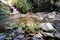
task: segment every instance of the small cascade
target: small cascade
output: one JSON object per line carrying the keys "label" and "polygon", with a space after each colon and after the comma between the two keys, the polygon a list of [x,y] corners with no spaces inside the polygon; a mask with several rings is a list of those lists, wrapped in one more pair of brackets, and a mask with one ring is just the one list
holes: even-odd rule
{"label": "small cascade", "polygon": [[12,14],[16,14],[20,12],[16,9],[17,8],[12,7],[13,10]]}

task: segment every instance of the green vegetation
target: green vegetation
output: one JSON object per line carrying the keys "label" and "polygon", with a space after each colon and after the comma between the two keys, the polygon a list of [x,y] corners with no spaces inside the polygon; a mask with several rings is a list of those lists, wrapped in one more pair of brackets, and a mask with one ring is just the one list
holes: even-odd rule
{"label": "green vegetation", "polygon": [[6,5],[2,3],[0,3],[0,14],[9,14],[11,12],[9,7]]}
{"label": "green vegetation", "polygon": [[40,31],[39,30],[38,23],[41,23],[39,20],[33,17],[25,17],[17,19],[17,24],[20,25],[20,28],[27,29],[28,29],[32,32]]}
{"label": "green vegetation", "polygon": [[6,5],[2,3],[0,3],[0,21],[5,21],[9,16],[7,15],[11,12],[9,7]]}
{"label": "green vegetation", "polygon": [[27,12],[33,8],[32,6],[32,2],[31,4],[30,0],[12,0],[12,1],[16,7],[21,9],[23,12]]}
{"label": "green vegetation", "polygon": [[[41,10],[46,11],[59,11],[60,9],[60,0],[7,0],[10,1],[12,5],[16,7],[19,11],[25,13],[31,10],[33,11],[34,10],[37,11],[43,11]],[[33,10],[32,10],[32,9],[33,9]]]}

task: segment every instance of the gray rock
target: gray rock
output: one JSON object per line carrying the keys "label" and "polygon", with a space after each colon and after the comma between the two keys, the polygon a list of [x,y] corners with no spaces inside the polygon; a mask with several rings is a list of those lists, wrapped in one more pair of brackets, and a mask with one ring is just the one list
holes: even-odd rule
{"label": "gray rock", "polygon": [[45,40],[55,40],[55,39],[50,37],[46,37]]}
{"label": "gray rock", "polygon": [[34,36],[37,38],[42,38],[42,34],[40,33],[39,33]]}
{"label": "gray rock", "polygon": [[43,38],[39,38],[33,37],[33,40],[45,40]]}
{"label": "gray rock", "polygon": [[52,27],[51,23],[42,23],[38,26],[41,28],[46,31],[55,30],[53,26]]}
{"label": "gray rock", "polygon": [[33,40],[45,40],[43,38],[39,38],[33,37]]}
{"label": "gray rock", "polygon": [[40,33],[46,37],[48,36],[54,38],[54,37],[53,33],[43,32],[41,31]]}
{"label": "gray rock", "polygon": [[16,36],[19,38],[24,38],[24,35],[18,35],[20,36]]}
{"label": "gray rock", "polygon": [[10,36],[14,38],[16,35],[13,31],[10,35]]}
{"label": "gray rock", "polygon": [[16,37],[12,40],[25,40],[27,39],[23,36],[25,35],[20,35]]}
{"label": "gray rock", "polygon": [[55,33],[57,34],[54,34],[55,37],[60,39],[60,33]]}
{"label": "gray rock", "polygon": [[32,37],[27,37],[26,39],[28,40],[32,40]]}
{"label": "gray rock", "polygon": [[37,14],[36,12],[37,18],[38,20],[42,21],[46,18],[44,17],[47,17],[47,15],[43,13],[38,12]]}
{"label": "gray rock", "polygon": [[19,35],[24,34],[24,30],[18,29],[17,28],[16,34]]}
{"label": "gray rock", "polygon": [[0,36],[0,40],[4,40],[5,36],[5,35],[1,33]]}
{"label": "gray rock", "polygon": [[56,12],[55,14],[55,12],[51,12],[53,13],[49,13],[48,16],[47,14],[48,18],[55,19]]}
{"label": "gray rock", "polygon": [[60,26],[60,23],[56,23],[55,26]]}
{"label": "gray rock", "polygon": [[45,40],[42,38],[42,34],[40,33],[37,34],[33,36],[33,40]]}
{"label": "gray rock", "polygon": [[11,37],[7,37],[7,38],[4,39],[6,40],[12,40],[12,38]]}

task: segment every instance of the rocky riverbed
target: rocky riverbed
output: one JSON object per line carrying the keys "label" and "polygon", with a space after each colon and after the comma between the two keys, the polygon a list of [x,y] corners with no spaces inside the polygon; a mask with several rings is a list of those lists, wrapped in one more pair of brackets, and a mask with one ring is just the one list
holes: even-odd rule
{"label": "rocky riverbed", "polygon": [[[0,40],[60,40],[60,13],[57,12],[49,12],[49,13],[45,13],[45,12],[39,12],[34,14],[34,13],[27,13],[27,14],[22,14],[17,12],[17,13],[13,13],[13,14],[11,12],[9,20],[10,20],[10,22],[8,21],[5,22],[4,25],[9,24],[10,25],[10,27],[7,27],[5,26],[5,29],[7,29],[8,32],[7,33],[0,33]],[[20,28],[21,26],[17,26],[17,24],[19,25],[21,24],[21,25],[24,25],[24,27],[27,26],[29,27],[29,29],[26,29],[27,27],[26,28]],[[37,26],[35,24],[37,24],[39,30],[38,31],[35,31],[35,29],[34,29],[35,27],[33,25]],[[12,27],[12,24],[14,27]],[[30,28],[32,28],[31,30]],[[17,24],[14,23],[17,23]],[[11,23],[10,23],[11,22]],[[12,23],[13,23],[13,24]],[[23,23],[23,24],[22,23]],[[1,25],[0,25],[1,26]],[[3,25],[2,25],[3,26]],[[33,27],[34,27],[34,28]],[[1,29],[2,30],[2,29]],[[31,31],[32,30],[32,31]]]}

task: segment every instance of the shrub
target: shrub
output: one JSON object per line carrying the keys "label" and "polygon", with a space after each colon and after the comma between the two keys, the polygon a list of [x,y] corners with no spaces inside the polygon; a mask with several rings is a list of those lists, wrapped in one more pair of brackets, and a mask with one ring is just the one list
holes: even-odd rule
{"label": "shrub", "polygon": [[60,0],[30,0],[33,1],[34,9],[37,9],[39,11],[55,11],[59,9],[60,9]]}
{"label": "shrub", "polygon": [[9,14],[11,12],[9,7],[2,3],[0,3],[0,14]]}
{"label": "shrub", "polygon": [[8,19],[8,14],[11,12],[9,7],[2,3],[0,3],[0,21],[2,21],[2,22],[6,20],[7,17]]}
{"label": "shrub", "polygon": [[34,7],[32,7],[32,2],[31,4],[30,0],[12,0],[12,1],[16,7],[22,9],[23,12],[27,12]]}

